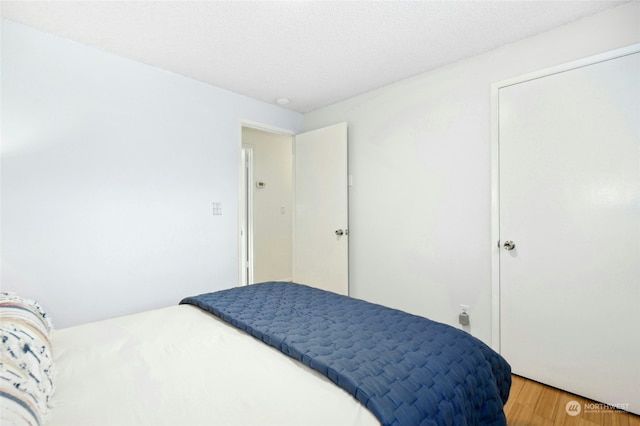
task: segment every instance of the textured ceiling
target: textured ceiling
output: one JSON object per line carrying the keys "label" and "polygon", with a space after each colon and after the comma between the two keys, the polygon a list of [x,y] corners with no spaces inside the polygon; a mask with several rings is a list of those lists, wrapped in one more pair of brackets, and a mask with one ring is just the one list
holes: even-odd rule
{"label": "textured ceiling", "polygon": [[281,96],[292,99],[286,107],[304,113],[458,60],[466,58],[533,35],[618,5],[626,1],[281,1],[277,2],[205,1],[1,1],[2,17],[126,57],[271,103]]}

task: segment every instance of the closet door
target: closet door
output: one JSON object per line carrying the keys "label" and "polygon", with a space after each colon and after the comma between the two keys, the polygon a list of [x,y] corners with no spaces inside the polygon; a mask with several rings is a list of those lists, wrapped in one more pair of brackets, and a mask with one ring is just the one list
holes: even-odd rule
{"label": "closet door", "polygon": [[498,89],[499,173],[499,233],[500,351],[512,365],[514,373],[609,404],[628,404],[628,411],[640,413],[640,337],[638,315],[640,304],[640,53],[630,53],[623,56],[587,64],[502,87]]}

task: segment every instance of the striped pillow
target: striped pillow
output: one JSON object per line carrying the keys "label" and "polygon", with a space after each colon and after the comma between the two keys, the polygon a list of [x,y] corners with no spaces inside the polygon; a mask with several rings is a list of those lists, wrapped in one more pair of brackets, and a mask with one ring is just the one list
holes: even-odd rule
{"label": "striped pillow", "polygon": [[51,322],[40,306],[36,303],[11,293],[0,293],[0,422],[3,426],[14,425],[42,425],[54,390],[53,381],[54,368],[50,340]]}

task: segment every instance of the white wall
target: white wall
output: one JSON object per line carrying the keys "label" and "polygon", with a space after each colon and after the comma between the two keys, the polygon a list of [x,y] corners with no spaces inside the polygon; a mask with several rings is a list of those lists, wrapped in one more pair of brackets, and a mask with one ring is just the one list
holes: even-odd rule
{"label": "white wall", "polygon": [[[277,280],[288,281],[292,279],[292,238],[293,226],[292,213],[293,209],[292,200],[293,161],[292,156],[292,136],[269,132],[251,128],[243,128],[243,143],[253,146],[254,158],[254,182],[251,182],[254,193],[253,247],[254,251],[254,282],[260,282]],[[255,182],[259,181],[265,183],[264,187],[256,189]]]}
{"label": "white wall", "polygon": [[[60,327],[177,302],[182,296],[232,286],[237,283],[237,203],[240,118],[296,131],[301,130],[301,115],[3,20],[2,21],[1,287],[42,301]],[[485,341],[491,342],[490,232],[490,83],[640,41],[640,4],[634,2],[572,24],[305,115],[305,131],[348,120],[350,131],[350,172],[354,177],[350,203],[350,277],[352,295],[456,324],[459,303],[471,305],[471,332]],[[223,202],[223,216],[211,216],[212,201]]]}
{"label": "white wall", "polygon": [[640,42],[640,3],[634,2],[539,35],[342,102],[305,115],[305,130],[347,120],[349,126],[350,170],[355,182],[350,192],[350,289],[353,296],[399,308],[456,326],[460,303],[470,305],[471,333],[491,344],[491,252],[495,244],[490,237],[491,211],[491,166],[490,157],[491,83],[630,44]]}
{"label": "white wall", "polygon": [[[295,131],[301,129],[302,115],[7,21],[2,22],[2,90],[1,225],[2,289],[37,299],[51,312],[57,328],[158,306],[177,304],[182,297],[238,285],[237,200],[241,118]],[[222,201],[223,216],[212,216],[212,201]]]}

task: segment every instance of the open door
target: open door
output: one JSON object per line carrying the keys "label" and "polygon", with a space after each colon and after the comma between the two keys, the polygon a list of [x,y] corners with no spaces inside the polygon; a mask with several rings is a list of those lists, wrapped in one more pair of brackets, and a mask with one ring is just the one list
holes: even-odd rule
{"label": "open door", "polygon": [[293,281],[345,295],[348,294],[348,197],[347,126],[345,122],[300,134],[295,137],[294,186],[294,202],[295,206],[293,256]]}

